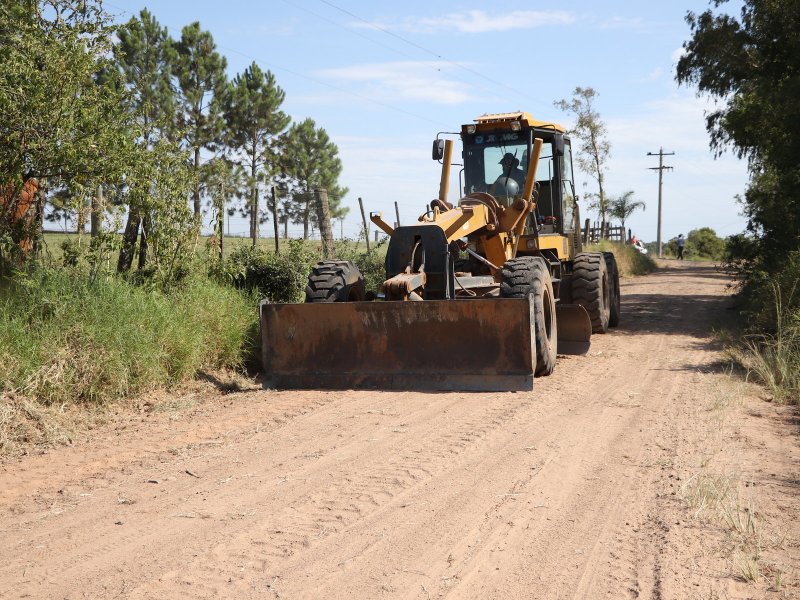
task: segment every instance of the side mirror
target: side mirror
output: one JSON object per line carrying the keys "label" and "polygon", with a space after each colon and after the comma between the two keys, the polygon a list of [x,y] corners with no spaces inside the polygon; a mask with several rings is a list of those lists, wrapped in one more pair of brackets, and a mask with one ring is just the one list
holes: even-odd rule
{"label": "side mirror", "polygon": [[437,161],[442,159],[444,154],[445,142],[443,139],[437,139],[433,141],[432,150],[432,159]]}

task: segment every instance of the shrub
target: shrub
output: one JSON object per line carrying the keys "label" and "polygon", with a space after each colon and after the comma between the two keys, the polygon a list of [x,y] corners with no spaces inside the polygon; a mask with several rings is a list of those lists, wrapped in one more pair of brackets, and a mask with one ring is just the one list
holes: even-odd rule
{"label": "shrub", "polygon": [[318,258],[318,253],[309,249],[301,240],[290,240],[287,247],[278,254],[267,252],[259,248],[250,246],[241,246],[232,253],[227,260],[222,275],[237,288],[251,293],[255,293],[273,302],[298,302],[303,300],[304,292],[311,266]]}

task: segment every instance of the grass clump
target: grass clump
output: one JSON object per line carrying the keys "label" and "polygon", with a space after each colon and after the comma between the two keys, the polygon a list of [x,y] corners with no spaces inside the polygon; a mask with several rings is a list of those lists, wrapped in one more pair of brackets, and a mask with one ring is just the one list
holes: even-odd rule
{"label": "grass clump", "polygon": [[630,276],[643,275],[653,272],[657,267],[655,261],[649,256],[641,253],[629,244],[624,244],[607,240],[601,240],[599,243],[587,245],[584,250],[590,252],[603,252],[610,251],[614,253],[620,275],[624,277]]}
{"label": "grass clump", "polygon": [[775,402],[800,404],[800,252],[793,252],[786,256],[782,267],[773,273],[762,270],[751,269],[744,279],[739,291],[742,321],[749,326],[739,333],[739,341],[730,348],[730,355],[746,369],[749,377],[768,388]]}
{"label": "grass clump", "polygon": [[0,393],[33,399],[43,406],[89,403],[99,404],[182,381],[205,369],[241,366],[244,361],[247,342],[256,325],[256,312],[252,303],[235,290],[204,280],[191,280],[167,293],[111,277],[92,282],[69,271],[58,269],[39,269],[27,274],[19,274],[0,283],[0,364]]}

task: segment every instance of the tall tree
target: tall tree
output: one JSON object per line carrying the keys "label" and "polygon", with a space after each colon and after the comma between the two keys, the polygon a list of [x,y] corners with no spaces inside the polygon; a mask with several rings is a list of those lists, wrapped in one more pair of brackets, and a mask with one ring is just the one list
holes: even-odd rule
{"label": "tall tree", "polygon": [[187,146],[191,150],[196,181],[192,195],[195,218],[199,221],[201,213],[201,198],[205,179],[201,166],[201,149],[216,151],[223,132],[224,123],[222,110],[227,84],[225,72],[227,60],[216,51],[216,47],[210,32],[201,30],[199,22],[195,22],[182,29],[180,40],[175,45],[177,56],[173,70],[178,82],[180,106],[177,120]]}
{"label": "tall tree", "polygon": [[598,191],[589,195],[593,199],[588,207],[597,211],[602,221],[602,230],[605,231],[605,226],[609,212],[609,202],[605,192],[604,183],[606,164],[610,154],[610,144],[606,138],[606,128],[594,106],[594,101],[598,94],[592,87],[583,88],[578,86],[574,90],[572,99],[568,101],[564,99],[553,103],[557,108],[574,116],[576,120],[574,126],[567,132],[578,140],[580,144],[576,158],[579,168],[595,180]]}
{"label": "tall tree", "polygon": [[633,199],[634,191],[630,190],[617,197],[613,197],[609,199],[609,212],[610,216],[620,220],[623,230],[625,230],[626,220],[638,209],[644,210],[646,206],[644,202]]}
{"label": "tall tree", "polygon": [[676,77],[679,83],[697,86],[699,92],[717,100],[717,108],[706,117],[712,148],[718,154],[731,147],[737,155],[748,159],[752,178],[744,198],[745,213],[748,217],[748,229],[758,240],[760,267],[772,272],[783,266],[787,252],[800,249],[800,140],[800,14],[797,1],[742,0],[739,18],[715,11],[728,0],[712,0],[712,8],[699,15],[689,12],[686,19],[691,29],[691,39],[684,43],[685,53],[678,63]]}
{"label": "tall tree", "polygon": [[48,180],[52,187],[69,187],[71,197],[83,201],[86,191],[100,181],[119,181],[131,156],[131,121],[126,109],[127,98],[120,86],[100,86],[94,75],[109,64],[114,32],[109,16],[103,12],[100,3],[83,0],[13,1],[0,3],[0,170],[0,189],[11,189],[8,199],[0,204],[0,246],[0,254],[15,252],[21,235],[28,236],[32,233],[10,229],[11,219],[27,182],[32,179]]}
{"label": "tall tree", "polygon": [[303,223],[304,239],[308,238],[310,225],[316,222],[316,215],[313,206],[314,199],[313,190],[319,186],[328,189],[330,217],[334,219],[343,217],[350,210],[340,204],[348,190],[339,186],[338,180],[342,170],[342,163],[338,156],[338,147],[330,139],[324,128],[317,128],[315,121],[309,118],[299,123],[293,124],[282,141],[282,154],[281,161],[287,186],[293,190],[293,205],[291,210],[294,222]]}
{"label": "tall tree", "polygon": [[274,75],[268,70],[265,74],[254,61],[243,73],[236,76],[229,87],[224,111],[228,136],[228,145],[233,151],[235,160],[247,173],[247,183],[249,200],[247,213],[250,217],[250,233],[254,247],[257,240],[260,220],[259,207],[259,186],[274,174],[276,138],[290,124],[290,117],[280,110],[285,97],[284,91],[277,85]]}
{"label": "tall tree", "polygon": [[[118,66],[130,95],[131,101],[130,106],[141,132],[140,144],[150,150],[164,135],[164,129],[170,126],[176,111],[176,98],[171,79],[171,72],[177,56],[166,28],[162,28],[155,18],[147,9],[143,9],[138,17],[131,18],[118,32],[119,41],[114,52]],[[145,250],[153,215],[143,214],[143,207],[129,202],[127,220],[123,235],[123,241],[118,262],[118,271],[127,271],[131,266],[141,223],[140,266],[144,266],[146,255]]]}

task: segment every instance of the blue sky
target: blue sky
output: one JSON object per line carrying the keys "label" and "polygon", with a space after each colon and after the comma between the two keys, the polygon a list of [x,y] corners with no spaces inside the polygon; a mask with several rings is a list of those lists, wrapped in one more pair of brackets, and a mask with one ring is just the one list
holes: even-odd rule
{"label": "blue sky", "polygon": [[[554,107],[553,101],[570,97],[575,86],[592,87],[600,94],[595,105],[606,125],[612,149],[607,176],[607,191],[614,196],[631,189],[648,206],[627,223],[643,241],[655,240],[658,196],[657,158],[647,152],[676,152],[664,162],[675,169],[664,174],[663,239],[708,225],[724,236],[744,230],[745,220],[734,197],[743,192],[747,181],[746,164],[728,153],[715,161],[709,149],[704,114],[713,104],[674,82],[674,68],[689,30],[684,20],[687,11],[701,12],[709,6],[705,0],[660,3],[611,1],[540,2],[418,1],[379,3],[362,0],[169,1],[114,0],[103,5],[122,22],[146,7],[178,38],[181,27],[195,20],[212,33],[220,51],[226,56],[231,77],[254,61],[273,72],[286,94],[284,108],[297,122],[311,116],[338,145],[344,168],[340,182],[351,190],[343,202],[352,208],[343,223],[334,223],[335,235],[355,236],[360,226],[357,198],[362,196],[367,210],[382,211],[393,218],[395,200],[399,204],[401,221],[411,222],[437,193],[440,166],[430,159],[430,143],[439,131],[453,131],[483,113],[526,110],[538,118],[570,125],[570,118]],[[578,191],[594,189],[588,176],[577,171]],[[232,220],[231,232],[246,232],[245,220]]]}

